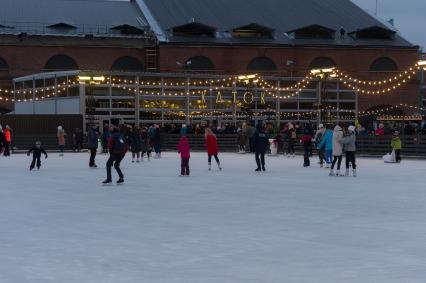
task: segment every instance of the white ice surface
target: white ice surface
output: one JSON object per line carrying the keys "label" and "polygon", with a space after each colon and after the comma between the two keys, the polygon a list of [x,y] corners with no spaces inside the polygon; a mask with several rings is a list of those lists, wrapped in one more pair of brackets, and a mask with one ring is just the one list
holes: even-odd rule
{"label": "white ice surface", "polygon": [[82,283],[88,282],[117,283],[162,282],[169,283],[236,283],[321,283],[340,282],[367,283],[371,282],[402,283],[426,282],[426,194],[425,177],[426,161],[405,161],[401,164],[384,164],[382,160],[359,159],[359,178],[332,178],[313,161],[313,168],[302,168],[302,159],[267,158],[267,173],[254,173],[254,159],[252,155],[220,154],[224,170],[208,172],[205,154],[193,153],[190,163],[192,176],[188,178],[178,178],[180,160],[176,153],[166,153],[163,159],[137,164],[130,163],[129,156],[123,163],[126,180],[125,186],[102,187],[100,183],[105,177],[104,164],[107,156],[98,157],[99,170],[87,169],[88,154],[67,154],[62,159],[53,153],[43,162],[42,171],[28,172],[29,158],[24,155],[15,155],[9,158],[0,157],[0,282],[15,283],[37,282]]}

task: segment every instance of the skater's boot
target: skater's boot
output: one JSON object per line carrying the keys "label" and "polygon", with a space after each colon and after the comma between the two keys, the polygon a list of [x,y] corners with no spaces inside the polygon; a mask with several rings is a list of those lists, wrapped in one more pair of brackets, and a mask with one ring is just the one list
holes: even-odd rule
{"label": "skater's boot", "polygon": [[331,169],[329,175],[330,176],[336,176],[333,169]]}
{"label": "skater's boot", "polygon": [[107,179],[101,183],[104,185],[111,184],[112,182],[112,180],[111,179]]}
{"label": "skater's boot", "polygon": [[293,158],[295,158],[295,154],[293,152],[292,157]]}
{"label": "skater's boot", "polygon": [[262,171],[266,171],[265,165],[262,165]]}
{"label": "skater's boot", "polygon": [[140,163],[139,157],[136,161],[136,163]]}
{"label": "skater's boot", "polygon": [[208,166],[208,170],[211,171],[211,163],[209,163]]}
{"label": "skater's boot", "polygon": [[349,175],[349,168],[347,168],[345,172],[345,177],[348,177]]}
{"label": "skater's boot", "polygon": [[340,177],[338,176],[342,176],[339,169],[338,171],[337,169],[336,174],[335,176]]}
{"label": "skater's boot", "polygon": [[255,168],[255,172],[261,172],[261,168],[257,168],[256,170]]}
{"label": "skater's boot", "polygon": [[218,167],[220,171],[222,170],[222,166],[221,168],[220,162],[216,163],[218,164]]}
{"label": "skater's boot", "polygon": [[134,163],[135,161],[133,157],[131,162]]}
{"label": "skater's boot", "polygon": [[290,158],[290,154],[285,155],[288,157],[286,158]]}
{"label": "skater's boot", "polygon": [[356,169],[353,169],[353,177],[357,177],[357,174]]}
{"label": "skater's boot", "polygon": [[37,170],[40,170],[40,166],[37,166]]}
{"label": "skater's boot", "polygon": [[121,176],[117,182],[117,184],[121,184],[124,183],[124,178],[121,178]]}

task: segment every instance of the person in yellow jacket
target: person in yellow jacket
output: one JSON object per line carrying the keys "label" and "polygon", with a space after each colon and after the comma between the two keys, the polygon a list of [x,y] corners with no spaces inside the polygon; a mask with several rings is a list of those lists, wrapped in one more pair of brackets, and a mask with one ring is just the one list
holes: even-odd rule
{"label": "person in yellow jacket", "polygon": [[401,160],[401,156],[402,142],[399,136],[399,132],[397,131],[395,131],[393,135],[393,137],[391,141],[391,146],[394,151],[395,151],[395,160],[398,164]]}

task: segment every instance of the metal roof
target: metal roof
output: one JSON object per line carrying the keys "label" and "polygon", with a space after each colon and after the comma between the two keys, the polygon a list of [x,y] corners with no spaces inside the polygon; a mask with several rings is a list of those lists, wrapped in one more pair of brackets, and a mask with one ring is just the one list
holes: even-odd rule
{"label": "metal roof", "polygon": [[[124,35],[118,30],[111,30],[111,28],[118,26],[131,26],[139,29],[144,30],[148,27],[148,23],[142,13],[136,2],[95,0],[0,0],[0,34],[17,34],[24,33],[32,35],[65,35],[76,36],[80,35],[109,36],[120,36],[127,37],[130,35]],[[56,27],[48,27],[60,24]]]}
{"label": "metal roof", "polygon": [[[415,47],[397,33],[393,40],[357,40],[349,36],[342,39],[337,35],[335,39],[326,40],[322,39],[313,40],[293,39],[286,34],[287,31],[294,30],[313,25],[318,25],[339,31],[342,26],[347,33],[375,26],[393,30],[391,26],[379,20],[348,0],[219,0],[136,0],[144,14],[158,24],[156,34],[162,34],[160,41],[168,42],[193,43],[215,43],[236,44],[241,43],[254,44],[264,43],[271,44],[271,40],[259,38],[255,40],[251,39],[232,38],[228,33],[230,30],[253,23],[275,29],[275,38],[272,43],[290,45],[327,45],[360,46]],[[215,38],[174,37],[170,31],[175,27],[192,22],[196,22],[216,28],[217,33]]]}

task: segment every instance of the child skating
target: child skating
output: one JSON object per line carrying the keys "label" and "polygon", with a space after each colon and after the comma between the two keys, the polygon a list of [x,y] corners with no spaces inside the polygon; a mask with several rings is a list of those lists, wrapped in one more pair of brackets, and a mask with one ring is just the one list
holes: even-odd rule
{"label": "child skating", "polygon": [[178,145],[177,148],[181,156],[181,173],[180,175],[181,177],[190,175],[189,165],[190,153],[190,147],[188,139],[186,136],[182,136]]}
{"label": "child skating", "polygon": [[39,170],[41,166],[41,154],[44,154],[46,159],[47,159],[48,156],[46,152],[41,146],[41,142],[39,141],[38,140],[35,144],[35,146],[28,150],[27,154],[29,157],[31,153],[33,154],[33,158],[30,167],[30,171],[33,170],[36,165],[38,170]]}

